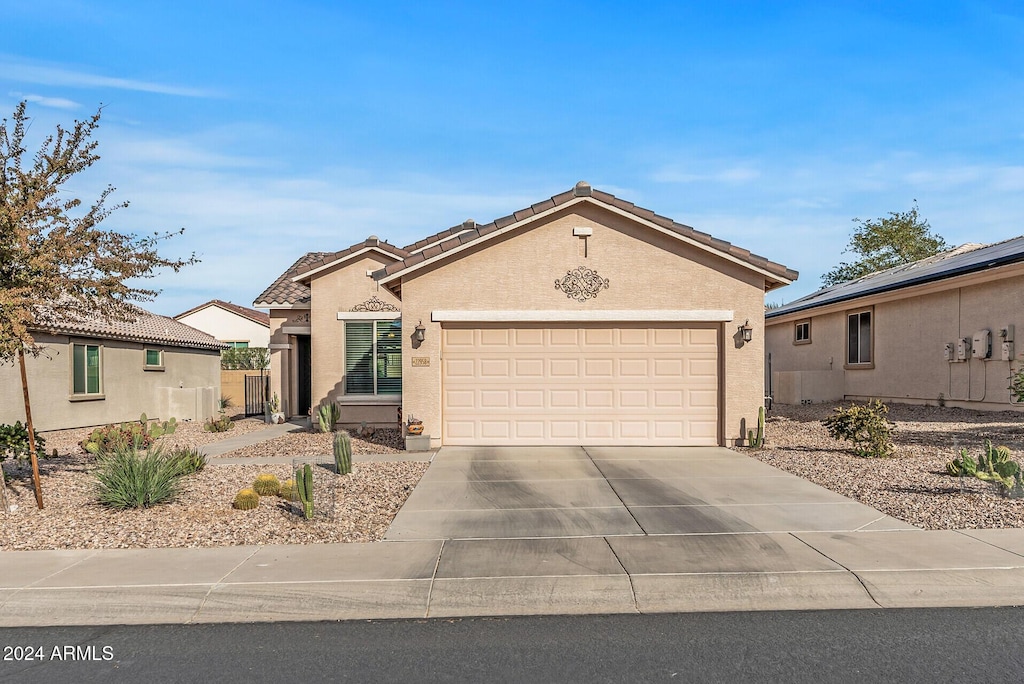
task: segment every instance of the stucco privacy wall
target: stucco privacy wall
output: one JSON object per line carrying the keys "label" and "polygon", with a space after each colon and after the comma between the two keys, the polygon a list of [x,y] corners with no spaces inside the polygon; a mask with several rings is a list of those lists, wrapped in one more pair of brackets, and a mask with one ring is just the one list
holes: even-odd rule
{"label": "stucco privacy wall", "polygon": [[[724,374],[723,431],[727,444],[742,437],[742,425],[753,425],[763,398],[763,316],[764,278],[747,268],[688,245],[609,210],[587,203],[571,206],[543,218],[522,231],[484,242],[458,259],[408,274],[402,280],[403,338],[403,396],[406,415],[421,419],[436,443],[440,435],[441,403],[440,358],[441,324],[430,318],[434,310],[531,310],[578,311],[611,310],[732,310],[735,320],[721,325],[720,337]],[[554,281],[580,265],[593,269],[611,284],[596,297],[580,303],[554,287]],[[754,330],[752,343],[739,344],[737,329],[748,319]],[[420,320],[426,329],[424,344],[413,350],[411,332]],[[586,239],[572,235],[575,227],[591,227],[594,233]],[[429,357],[429,366],[412,366],[413,357]]]}
{"label": "stucco privacy wall", "polygon": [[[402,303],[396,296],[367,275],[367,271],[375,271],[394,261],[382,255],[371,252],[343,263],[327,272],[318,274],[310,283],[312,307],[310,319],[312,338],[312,404],[314,408],[327,401],[337,401],[342,407],[341,424],[346,425],[357,425],[365,420],[368,424],[393,425],[397,422],[397,412],[402,400],[402,395],[385,395],[378,397],[363,395],[345,395],[345,342],[344,321],[337,318],[374,297],[396,309],[401,309]],[[399,317],[399,312],[381,311],[378,316],[379,320]]]}
{"label": "stucco privacy wall", "polygon": [[[1021,294],[1024,290],[1024,274],[971,284],[978,276],[911,289],[846,305],[848,309],[811,317],[811,345],[793,345],[794,321],[808,319],[808,315],[791,314],[778,322],[769,319],[766,331],[777,401],[788,403],[793,399],[778,391],[788,382],[781,375],[811,373],[828,368],[828,358],[834,358],[834,371],[842,376],[840,397],[827,397],[806,390],[801,398],[820,402],[834,398],[873,398],[914,403],[938,403],[940,393],[947,404],[989,410],[1012,409],[1007,388],[1012,362],[1000,361],[999,331],[1012,324],[1018,336],[1024,333],[1024,310],[1021,306]],[[846,350],[846,313],[874,307],[874,369],[843,369]],[[943,357],[944,346],[985,328],[992,332],[993,358],[949,364]],[[1016,339],[1014,367],[1018,366],[1024,340]]]}
{"label": "stucco privacy wall", "polygon": [[270,336],[269,328],[260,324],[214,305],[212,305],[177,319],[182,322],[207,333],[224,342],[248,342],[250,347],[267,347]]}
{"label": "stucco privacy wall", "polygon": [[[199,350],[157,345],[145,345],[128,342],[36,334],[37,342],[46,347],[44,355],[25,360],[35,427],[41,431],[100,425],[137,419],[144,411],[152,419],[204,420],[214,415],[219,391],[220,356],[218,350]],[[70,378],[71,369],[69,340],[102,345],[101,359],[103,399],[71,401]],[[19,367],[16,363],[0,365],[0,423],[24,422],[25,418]],[[144,349],[163,349],[164,371],[144,371]]]}

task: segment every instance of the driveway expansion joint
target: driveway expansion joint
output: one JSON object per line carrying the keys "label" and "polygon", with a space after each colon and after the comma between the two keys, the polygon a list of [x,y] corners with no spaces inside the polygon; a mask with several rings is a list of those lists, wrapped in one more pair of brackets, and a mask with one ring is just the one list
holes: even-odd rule
{"label": "driveway expansion joint", "polygon": [[[616,488],[613,482],[601,468],[599,464],[595,461],[585,446],[581,446],[580,448],[587,458],[605,480],[611,490],[619,501],[622,506],[630,516],[634,522],[644,535],[648,535],[647,531],[633,513],[631,509],[625,502]],[[634,590],[634,600],[636,599]],[[631,590],[632,588],[632,579],[631,582]]]}

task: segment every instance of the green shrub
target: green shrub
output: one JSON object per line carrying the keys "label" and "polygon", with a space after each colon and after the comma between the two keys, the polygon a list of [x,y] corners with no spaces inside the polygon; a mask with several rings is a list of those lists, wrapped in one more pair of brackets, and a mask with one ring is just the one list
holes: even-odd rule
{"label": "green shrub", "polygon": [[[0,425],[0,462],[11,456],[18,461],[30,457],[28,428],[19,421],[12,425]],[[36,432],[35,437],[36,452],[38,456],[45,457],[45,439]]]}
{"label": "green shrub", "polygon": [[849,441],[853,443],[858,455],[864,457],[887,457],[892,455],[895,449],[890,435],[895,426],[887,417],[888,407],[878,400],[874,400],[865,405],[852,405],[848,408],[837,408],[832,416],[822,421],[830,436],[835,439]]}
{"label": "green shrub", "polygon": [[195,448],[181,447],[171,451],[168,458],[178,469],[182,475],[190,475],[202,471],[207,464],[207,456]]}
{"label": "green shrub", "polygon": [[109,507],[120,510],[135,508],[144,508],[172,500],[178,494],[181,475],[178,465],[159,448],[143,453],[133,445],[100,455],[95,475],[97,482],[96,494],[100,503]]}

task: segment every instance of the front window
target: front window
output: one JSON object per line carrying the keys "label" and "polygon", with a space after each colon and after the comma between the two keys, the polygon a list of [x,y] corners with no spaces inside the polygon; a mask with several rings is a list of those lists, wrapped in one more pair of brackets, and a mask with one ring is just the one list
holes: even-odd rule
{"label": "front window", "polygon": [[101,395],[101,346],[92,344],[72,344],[72,392],[76,395]]}
{"label": "front window", "polygon": [[401,394],[402,389],[401,372],[401,322],[390,321],[346,321],[345,328],[346,394],[388,395]]}
{"label": "front window", "polygon": [[868,364],[872,363],[872,328],[871,311],[863,311],[848,315],[848,348],[847,361],[848,365]]}
{"label": "front window", "polygon": [[225,343],[230,347],[228,348],[239,349],[244,349],[249,347],[249,341],[229,341]]}

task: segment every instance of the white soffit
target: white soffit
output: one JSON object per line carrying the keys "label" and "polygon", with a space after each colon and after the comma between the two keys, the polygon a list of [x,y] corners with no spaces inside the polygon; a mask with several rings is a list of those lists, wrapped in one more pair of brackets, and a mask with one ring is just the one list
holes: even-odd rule
{"label": "white soffit", "polygon": [[498,310],[476,311],[454,310],[436,310],[431,313],[431,320],[435,322],[637,322],[728,322],[734,320],[734,312],[730,310],[605,310],[583,311],[535,310]]}

